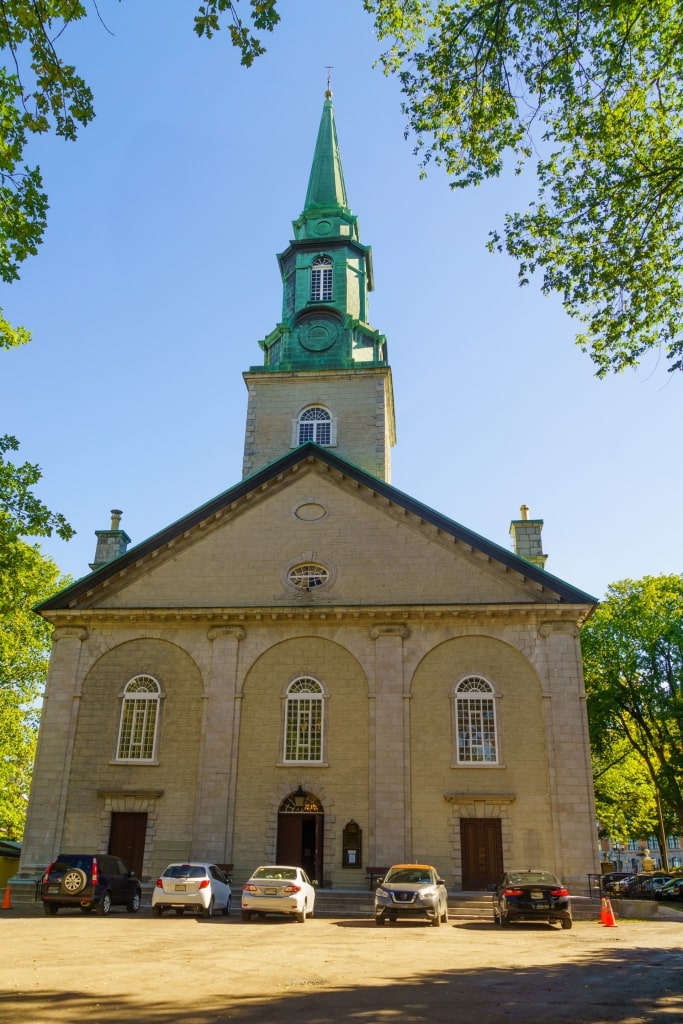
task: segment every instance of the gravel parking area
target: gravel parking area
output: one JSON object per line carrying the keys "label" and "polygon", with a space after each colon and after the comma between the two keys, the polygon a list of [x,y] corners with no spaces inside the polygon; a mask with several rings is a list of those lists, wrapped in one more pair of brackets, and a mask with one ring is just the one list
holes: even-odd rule
{"label": "gravel parking area", "polygon": [[683,914],[650,921],[623,920],[613,929],[594,921],[577,921],[569,932],[543,924],[517,925],[504,931],[487,922],[451,923],[438,929],[410,921],[380,929],[370,919],[312,919],[301,925],[289,919],[267,918],[244,923],[238,913],[209,920],[175,915],[153,920],[148,907],[136,916],[117,910],[103,919],[69,910],[47,919],[40,908],[5,910],[0,917],[0,1020],[5,1024],[136,1024],[337,1024],[348,1021],[357,1024],[473,1021],[512,1024],[672,1024],[683,1019]]}

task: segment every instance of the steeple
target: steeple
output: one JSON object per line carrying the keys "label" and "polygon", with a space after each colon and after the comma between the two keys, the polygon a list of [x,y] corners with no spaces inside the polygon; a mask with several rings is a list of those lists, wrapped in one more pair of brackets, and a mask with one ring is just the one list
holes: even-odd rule
{"label": "steeple", "polygon": [[[320,414],[330,419],[324,443],[338,449],[337,453],[378,476],[389,480],[389,449],[395,442],[392,387],[385,336],[368,323],[368,296],[373,287],[372,249],[361,243],[357,218],[349,209],[329,83],[327,85],[303,211],[293,223],[294,237],[277,257],[283,286],[282,320],[260,344],[263,354],[263,366],[252,366],[244,376],[250,392],[244,463],[245,476],[305,440],[321,441],[315,428],[300,436],[297,423],[306,405],[324,410],[309,413],[315,420]],[[271,429],[285,396],[291,406],[288,436],[275,436]],[[367,419],[362,439],[349,424],[362,406]],[[333,393],[335,410],[328,407]],[[342,432],[343,419],[349,422]]]}
{"label": "steeple", "polygon": [[332,93],[328,90],[325,95],[325,101],[321,118],[305,203],[301,221],[308,217],[315,217],[339,214],[349,215],[346,191],[336,131],[332,101]]}

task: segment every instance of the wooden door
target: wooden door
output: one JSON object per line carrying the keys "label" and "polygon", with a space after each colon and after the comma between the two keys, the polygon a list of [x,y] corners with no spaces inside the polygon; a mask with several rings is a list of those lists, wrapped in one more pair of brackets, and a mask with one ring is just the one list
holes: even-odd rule
{"label": "wooden door", "polygon": [[460,826],[462,861],[462,890],[482,891],[499,881],[503,873],[502,836],[500,819],[461,819]]}
{"label": "wooden door", "polygon": [[138,877],[142,877],[147,821],[147,813],[141,812],[112,812],[111,821],[108,853],[119,857]]}
{"label": "wooden door", "polygon": [[278,815],[277,863],[302,867],[312,880],[316,879],[322,884],[323,842],[323,830],[324,816],[319,814],[282,813]]}

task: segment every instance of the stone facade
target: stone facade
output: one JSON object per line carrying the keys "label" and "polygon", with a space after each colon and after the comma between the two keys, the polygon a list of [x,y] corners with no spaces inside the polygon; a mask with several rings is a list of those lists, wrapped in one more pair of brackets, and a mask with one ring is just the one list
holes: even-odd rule
{"label": "stone facade", "polygon": [[[276,856],[281,803],[301,786],[323,810],[318,855],[320,879],[338,886],[365,886],[364,866],[409,860],[435,862],[454,889],[463,886],[459,819],[499,821],[504,865],[542,863],[578,887],[597,865],[588,743],[577,626],[591,607],[586,598],[507,552],[473,548],[468,534],[360,471],[343,473],[337,457],[304,447],[209,508],[194,525],[184,524],[74,586],[42,610],[56,628],[22,867],[30,873],[45,865],[61,849],[106,848],[111,811],[133,809],[147,814],[143,873],[153,877],[171,859],[197,857],[233,864],[236,878]],[[495,763],[458,764],[453,685],[471,674],[489,680],[495,693],[498,751]],[[147,764],[117,760],[117,739],[125,685],[142,672],[158,680],[162,693],[155,758]],[[301,675],[315,678],[323,689],[322,758],[317,762],[288,763],[282,756],[287,685]],[[286,576],[291,564],[310,558],[330,567],[330,581],[312,592],[296,593]],[[362,829],[364,854],[358,867],[342,866],[342,827],[353,819]],[[313,503],[325,513],[313,522],[297,517],[297,510]]]}

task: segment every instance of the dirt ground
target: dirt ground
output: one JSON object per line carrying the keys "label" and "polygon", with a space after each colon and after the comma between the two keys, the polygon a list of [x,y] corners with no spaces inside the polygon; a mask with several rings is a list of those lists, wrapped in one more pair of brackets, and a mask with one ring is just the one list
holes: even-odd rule
{"label": "dirt ground", "polygon": [[378,929],[370,919],[311,919],[302,926],[288,919],[268,918],[245,923],[238,914],[205,920],[187,916],[152,919],[149,907],[136,916],[117,909],[103,919],[68,910],[48,919],[39,908],[3,910],[0,915],[0,1021],[4,1024],[218,1024],[339,1024],[475,1022],[481,1024],[676,1024],[683,1020],[683,917],[654,921],[620,920],[614,929],[593,921],[577,921],[569,932],[545,924],[517,925],[504,931],[490,923],[450,923],[437,929],[415,921]]}

